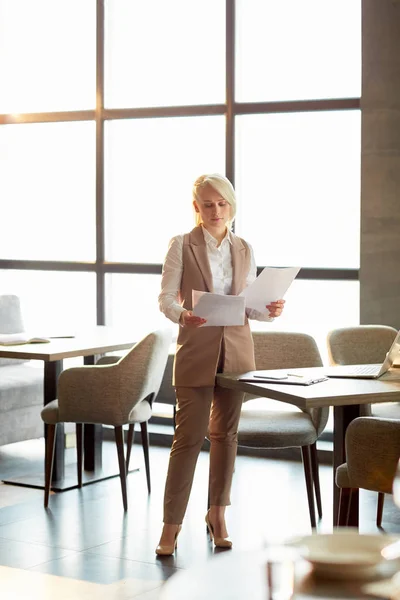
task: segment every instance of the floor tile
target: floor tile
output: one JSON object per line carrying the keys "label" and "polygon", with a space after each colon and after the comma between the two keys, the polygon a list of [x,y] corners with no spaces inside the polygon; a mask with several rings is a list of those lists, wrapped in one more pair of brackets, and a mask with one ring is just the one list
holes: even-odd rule
{"label": "floor tile", "polygon": [[159,600],[159,596],[162,582],[152,580],[148,581],[139,579],[129,578],[110,585],[105,585],[79,580],[34,572],[20,569],[16,569],[0,566],[0,596],[2,600],[55,600],[97,600]]}
{"label": "floor tile", "polygon": [[4,566],[0,566],[0,596],[2,600],[54,600],[55,597],[58,600],[100,600],[107,597],[103,595],[104,589],[101,585],[53,576],[44,575],[20,569],[12,569]]}
{"label": "floor tile", "polygon": [[61,558],[73,553],[73,551],[66,550],[50,546],[46,546],[42,545],[4,539],[0,538],[0,565],[9,567],[27,569],[52,560]]}
{"label": "floor tile", "polygon": [[92,548],[91,552],[105,556],[116,557],[137,561],[177,568],[186,568],[199,561],[207,560],[213,556],[213,548],[208,539],[205,528],[200,523],[195,527],[191,527],[190,524],[186,524],[179,537],[178,542],[178,547],[174,555],[167,557],[160,557],[155,554],[155,550],[160,534],[159,528],[150,528],[146,530],[139,531],[120,539]]}
{"label": "floor tile", "polygon": [[[29,500],[29,493],[27,498],[19,497],[19,501],[15,503],[6,504],[0,507],[0,526],[4,524],[9,524],[20,521],[43,514],[43,496],[40,497],[36,496],[33,500]],[[11,486],[3,484],[0,488],[0,494],[7,495],[7,502],[11,502],[12,493],[10,497],[9,490],[12,491],[18,486]],[[25,492],[25,488],[17,488]]]}
{"label": "floor tile", "polygon": [[89,503],[81,506],[81,510],[76,512],[67,511],[63,514],[54,515],[51,510],[43,511],[33,518],[1,525],[0,530],[0,537],[17,541],[24,541],[58,547],[66,549],[79,551],[108,542],[125,535],[129,521],[129,515],[125,515],[123,511],[113,512],[108,512],[106,503],[103,504],[102,511],[95,510],[91,512]]}
{"label": "floor tile", "polygon": [[104,600],[159,600],[162,587],[162,582],[157,583],[152,581],[151,582],[129,578],[103,588]]}
{"label": "floor tile", "polygon": [[160,564],[149,564],[144,562],[134,561],[106,556],[101,555],[86,551],[81,553],[76,553],[72,555],[40,565],[31,569],[32,571],[87,581],[108,585],[129,578],[133,578],[140,581],[161,583],[174,573],[176,569]]}
{"label": "floor tile", "polygon": [[160,592],[161,588],[158,588],[154,590],[147,593],[141,594],[139,596],[135,597],[135,600],[160,600]]}

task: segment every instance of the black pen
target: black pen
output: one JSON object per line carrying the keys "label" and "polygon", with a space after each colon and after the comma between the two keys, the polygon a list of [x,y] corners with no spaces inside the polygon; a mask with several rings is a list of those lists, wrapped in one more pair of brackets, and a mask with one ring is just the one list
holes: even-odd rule
{"label": "black pen", "polygon": [[260,375],[254,374],[254,377],[257,378],[263,379],[280,380],[286,379],[288,378],[287,375],[276,376],[272,375]]}

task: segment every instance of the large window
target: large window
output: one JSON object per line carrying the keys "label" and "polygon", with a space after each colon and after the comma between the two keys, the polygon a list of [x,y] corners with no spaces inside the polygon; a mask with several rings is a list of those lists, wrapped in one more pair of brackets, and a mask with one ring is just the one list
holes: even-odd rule
{"label": "large window", "polygon": [[281,266],[293,265],[318,268],[359,268],[360,174],[360,111],[320,111],[314,112],[244,115],[236,118],[236,188],[239,198],[239,207],[236,222],[236,231],[252,242],[258,264]]}
{"label": "large window", "polygon": [[137,337],[166,321],[156,307],[162,262],[170,237],[192,228],[191,186],[196,176],[208,171],[225,173],[237,188],[239,204],[235,230],[253,245],[258,265],[303,267],[288,296],[285,318],[271,326],[312,330],[321,337],[331,327],[358,322],[359,284],[361,0],[311,0],[278,2],[274,0],[145,0],[0,0],[0,59],[2,78],[0,103],[0,293],[12,291],[22,294],[30,321],[37,319],[43,325],[61,318],[78,326],[93,323],[131,326]]}
{"label": "large window", "polygon": [[177,233],[190,230],[193,223],[193,211],[191,201],[191,185],[200,172],[225,171],[225,141],[224,120],[222,116],[206,117],[183,117],[152,119],[111,120],[106,122],[105,149],[105,207],[106,259],[115,262],[161,263],[171,237]]}
{"label": "large window", "polygon": [[0,128],[0,158],[1,162],[0,197],[4,210],[0,223],[0,257],[8,259],[94,261],[96,257],[96,248],[95,147],[95,124],[91,122],[58,122],[5,125]]}
{"label": "large window", "polygon": [[[148,333],[150,323],[152,329],[162,328],[165,324],[165,318],[159,310],[158,305],[158,297],[161,279],[161,275],[139,274],[108,274],[106,278],[106,321],[108,325],[133,332],[139,339]],[[178,325],[171,325],[177,334]]]}
{"label": "large window", "polygon": [[15,294],[20,297],[25,329],[33,335],[72,335],[96,325],[96,284],[95,273],[6,269],[0,271],[1,293]]}
{"label": "large window", "polygon": [[96,59],[96,0],[0,0],[0,53],[1,75],[0,113],[40,113],[54,111],[67,111],[91,109],[95,106]]}
{"label": "large window", "polygon": [[250,322],[251,329],[256,331],[267,330],[303,331],[308,333],[314,337],[318,345],[323,361],[328,365],[328,355],[326,341],[326,334],[328,330],[333,328],[351,326],[359,323],[359,281],[310,280],[301,279],[295,280],[285,296],[286,304],[284,312],[280,318],[271,323],[255,321]]}
{"label": "large window", "polygon": [[281,2],[274,0],[236,0],[236,64],[237,68],[236,85],[236,99],[240,102],[255,102],[359,97],[361,93],[361,29],[360,24],[361,2],[357,0],[286,0]]}
{"label": "large window", "polygon": [[148,0],[137,2],[130,0],[105,0],[105,106],[110,108],[123,107],[152,107],[224,103],[225,89],[224,76],[225,70],[225,0],[204,0],[200,2],[191,0]]}

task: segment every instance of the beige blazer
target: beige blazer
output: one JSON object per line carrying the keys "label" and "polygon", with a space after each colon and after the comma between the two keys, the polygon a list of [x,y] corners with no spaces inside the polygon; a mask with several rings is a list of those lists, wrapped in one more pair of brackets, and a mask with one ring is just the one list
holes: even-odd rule
{"label": "beige blazer", "polygon": [[[214,386],[221,346],[224,345],[224,360],[223,371],[237,373],[255,369],[253,341],[247,318],[244,326],[202,327],[196,329],[180,328],[178,336],[173,375],[173,385],[178,386],[191,387]],[[189,233],[184,236],[183,245],[183,269],[180,292],[180,303],[187,310],[192,310],[192,289],[213,293],[213,281],[207,253],[207,248],[201,226],[197,226]],[[250,250],[244,240],[232,234],[231,250],[233,271],[231,294],[237,295],[246,287],[246,280],[250,267]]]}

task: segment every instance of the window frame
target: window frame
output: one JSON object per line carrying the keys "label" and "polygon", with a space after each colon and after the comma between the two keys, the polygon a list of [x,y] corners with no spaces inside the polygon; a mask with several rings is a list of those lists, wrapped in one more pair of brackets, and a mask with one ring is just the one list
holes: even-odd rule
{"label": "window frame", "polygon": [[[0,259],[0,269],[36,270],[49,271],[81,271],[94,272],[96,276],[96,321],[98,325],[106,325],[106,296],[105,283],[106,275],[114,273],[129,274],[161,274],[162,264],[106,262],[105,258],[104,179],[104,125],[107,120],[194,116],[222,115],[226,118],[225,159],[225,174],[235,185],[235,116],[240,115],[316,111],[361,110],[361,97],[312,100],[261,102],[235,102],[235,0],[226,0],[226,79],[225,83],[226,93],[225,103],[205,105],[106,109],[104,105],[104,95],[105,0],[96,0],[96,107],[92,110],[14,114],[0,114],[0,126],[6,124],[47,123],[65,121],[94,121],[96,126],[96,259],[92,262],[79,262],[44,260],[24,260]],[[348,280],[359,281],[359,269],[326,268],[302,268],[297,277],[301,279],[322,280]],[[265,265],[258,265],[259,274]]]}
{"label": "window frame", "polygon": [[[96,0],[96,106],[94,110],[17,114],[0,114],[0,125],[12,123],[16,124],[70,121],[95,121],[96,127],[96,260],[92,262],[83,262],[40,260],[24,260],[0,259],[0,269],[75,271],[95,272],[97,283],[97,324],[105,325],[105,277],[107,273],[161,274],[162,264],[105,262],[104,188],[104,121],[115,119],[132,119],[166,117],[221,115],[226,117],[226,140],[225,174],[235,185],[235,116],[240,115],[261,113],[265,114],[310,111],[360,110],[361,98],[348,98],[271,102],[245,102],[239,103],[235,101],[235,0],[226,0],[226,102],[222,104],[191,106],[176,106],[144,108],[105,109],[104,104],[104,55],[105,15],[104,0]],[[341,269],[302,268],[298,275],[298,279],[359,280],[359,269]],[[265,265],[258,265],[259,274]]]}

